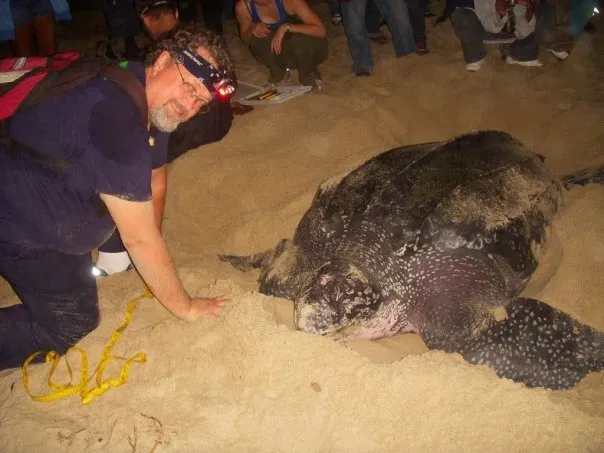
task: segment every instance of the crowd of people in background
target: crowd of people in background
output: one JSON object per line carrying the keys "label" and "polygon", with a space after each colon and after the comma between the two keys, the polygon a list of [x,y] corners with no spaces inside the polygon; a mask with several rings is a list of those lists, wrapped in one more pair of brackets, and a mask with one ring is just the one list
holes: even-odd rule
{"label": "crowd of people in background", "polygon": [[[317,67],[328,58],[327,32],[325,25],[306,0],[171,0],[156,2],[153,15],[142,15],[134,0],[104,0],[104,9],[109,39],[102,44],[100,54],[109,59],[141,59],[142,51],[135,38],[145,31],[153,39],[159,39],[161,35],[150,35],[144,21],[154,20],[161,33],[174,28],[178,23],[203,22],[203,26],[219,35],[223,33],[223,19],[237,19],[241,39],[248,44],[254,58],[269,69],[269,84],[283,85],[292,83],[290,69],[297,69],[300,83],[312,87],[313,92],[321,92],[325,85]],[[486,56],[486,44],[499,43],[508,63],[531,67],[540,66],[539,51],[543,47],[560,60],[567,59],[575,38],[584,30],[595,31],[589,20],[600,0],[561,1],[556,4],[568,10],[567,33],[562,33],[556,26],[556,12],[550,0],[447,0],[444,12],[437,23],[449,18],[462,49],[466,67],[470,72],[479,70]],[[358,76],[370,76],[373,71],[372,44],[383,45],[391,41],[397,58],[413,54],[424,55],[429,52],[425,18],[434,15],[429,9],[429,0],[326,0],[332,25],[343,25],[348,39],[353,73]],[[70,19],[68,0],[11,0],[4,3],[0,25],[0,41],[10,39],[15,56],[51,55],[56,51],[55,36],[55,21]],[[389,37],[380,30],[384,24],[390,31]],[[159,9],[172,10],[177,14],[162,14]]]}

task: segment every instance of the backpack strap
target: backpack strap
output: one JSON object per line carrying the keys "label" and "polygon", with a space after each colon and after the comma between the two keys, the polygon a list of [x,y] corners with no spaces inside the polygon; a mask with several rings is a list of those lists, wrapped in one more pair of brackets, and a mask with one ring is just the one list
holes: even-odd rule
{"label": "backpack strap", "polygon": [[0,138],[0,144],[11,151],[20,155],[25,155],[38,161],[51,164],[52,166],[70,170],[74,168],[73,163],[70,161],[65,159],[61,159],[48,155],[36,150],[36,149],[23,144],[7,136]]}
{"label": "backpack strap", "polygon": [[[18,108],[17,112],[22,112],[32,108],[39,104],[52,99],[82,84],[96,76],[102,76],[113,82],[129,95],[136,105],[144,125],[148,124],[148,109],[145,89],[133,74],[113,63],[109,64],[102,64],[97,60],[83,60],[73,63],[65,71],[55,72],[47,75],[44,80],[34,87],[22,104]],[[69,160],[61,159],[50,156],[11,138],[9,134],[10,118],[0,121],[0,144],[12,151],[55,166],[66,169],[73,169],[73,164]]]}
{"label": "backpack strap", "polygon": [[146,126],[148,122],[148,108],[145,89],[135,76],[133,74],[117,65],[112,64],[103,67],[99,72],[103,76],[115,83],[123,90],[128,93],[137,106],[144,125]]}
{"label": "backpack strap", "polygon": [[113,62],[106,64],[97,59],[83,59],[70,64],[64,69],[47,75],[45,80],[33,88],[30,93],[20,106],[16,113],[30,109],[39,104],[52,99],[80,85],[97,76],[103,76],[115,83],[124,91],[128,93],[137,106],[144,125],[148,123],[148,112],[145,89],[133,74]]}

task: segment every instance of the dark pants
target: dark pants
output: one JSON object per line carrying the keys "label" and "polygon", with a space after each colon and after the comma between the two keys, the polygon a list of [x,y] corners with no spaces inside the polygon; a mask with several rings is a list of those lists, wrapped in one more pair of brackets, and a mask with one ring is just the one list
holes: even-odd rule
{"label": "dark pants", "polygon": [[109,39],[118,38],[124,38],[130,36],[136,36],[142,32],[142,27],[134,9],[134,0],[104,0],[104,10]]}
{"label": "dark pants", "polygon": [[383,18],[377,6],[373,0],[368,0],[366,10],[365,17],[365,21],[366,27],[370,37],[377,37],[382,35],[380,30],[383,20]]}
{"label": "dark pants", "polygon": [[[487,52],[483,40],[487,34],[474,11],[464,8],[457,8],[451,15],[451,21],[455,32],[461,42],[465,63],[471,63],[479,61],[486,57]],[[519,61],[529,61],[537,59],[541,40],[549,42],[554,33],[555,21],[555,8],[547,2],[536,3],[536,22],[535,31],[525,38],[514,41],[510,46],[509,55]]]}
{"label": "dark pants", "polygon": [[[373,61],[371,51],[371,43],[365,21],[367,6],[367,0],[350,0],[341,3],[341,8],[343,19],[353,63],[352,72],[373,71]],[[374,0],[381,14],[386,20],[392,36],[392,42],[397,58],[417,50],[414,39],[414,34],[411,24],[406,0]]]}
{"label": "dark pants", "polygon": [[197,9],[198,3],[201,7],[204,25],[206,28],[219,34],[222,34],[223,30],[222,21],[222,14],[223,8],[221,0],[179,0],[178,3],[180,20],[183,22],[195,22],[198,20]]}
{"label": "dark pants", "polygon": [[222,15],[222,0],[200,0],[201,7],[203,16],[204,24],[206,28],[219,34],[223,34]]}
{"label": "dark pants", "polygon": [[269,68],[270,72],[269,83],[277,83],[285,77],[287,68],[298,70],[300,84],[312,86],[318,75],[317,66],[328,57],[328,45],[325,39],[298,33],[286,33],[283,39],[281,55],[277,55],[271,51],[271,42],[274,34],[264,38],[252,37],[250,44],[251,54],[261,63]]}
{"label": "dark pants", "polygon": [[327,4],[328,6],[329,12],[332,17],[337,14],[340,14],[340,4],[339,0],[327,0]]}
{"label": "dark pants", "polygon": [[35,250],[4,243],[0,243],[0,273],[10,284],[23,303],[0,309],[0,370],[21,366],[25,359],[34,352],[54,350],[62,354],[95,328],[99,322],[99,315],[96,282],[91,272],[91,254],[72,255],[50,250]]}
{"label": "dark pants", "polygon": [[427,49],[427,44],[425,22],[426,0],[406,0],[410,22],[413,30],[413,35],[416,46],[419,49]]}
{"label": "dark pants", "polygon": [[[413,34],[416,45],[420,50],[426,47],[425,21],[424,16],[425,0],[407,0],[407,6],[410,22],[413,30]],[[380,29],[384,20],[380,11],[374,0],[367,0],[365,22],[368,33],[371,38],[382,36]]]}

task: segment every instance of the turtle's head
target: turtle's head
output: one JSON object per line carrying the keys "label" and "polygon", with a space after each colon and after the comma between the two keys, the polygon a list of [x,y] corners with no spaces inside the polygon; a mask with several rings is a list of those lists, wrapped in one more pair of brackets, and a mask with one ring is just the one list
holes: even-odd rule
{"label": "turtle's head", "polygon": [[295,302],[295,320],[298,329],[310,333],[339,338],[343,337],[354,336],[353,330],[363,324],[364,320],[371,318],[379,306],[380,294],[374,288],[366,275],[351,263],[339,261],[332,261],[320,267],[303,285],[300,293]]}

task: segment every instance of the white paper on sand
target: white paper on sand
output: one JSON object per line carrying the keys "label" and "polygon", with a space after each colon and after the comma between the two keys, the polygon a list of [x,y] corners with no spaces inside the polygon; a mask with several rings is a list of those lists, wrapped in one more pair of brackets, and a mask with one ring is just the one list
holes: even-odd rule
{"label": "white paper on sand", "polygon": [[[306,93],[311,90],[312,87],[308,86],[288,86],[269,88],[263,88],[259,86],[240,81],[238,83],[238,88],[233,100],[245,105],[263,105],[280,104]],[[262,100],[258,99],[253,99],[271,90],[276,90],[277,94],[267,99]]]}
{"label": "white paper on sand", "polygon": [[24,75],[30,71],[31,70],[19,70],[21,71],[16,71],[0,72],[0,83],[7,83],[12,82],[16,80]]}

